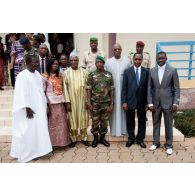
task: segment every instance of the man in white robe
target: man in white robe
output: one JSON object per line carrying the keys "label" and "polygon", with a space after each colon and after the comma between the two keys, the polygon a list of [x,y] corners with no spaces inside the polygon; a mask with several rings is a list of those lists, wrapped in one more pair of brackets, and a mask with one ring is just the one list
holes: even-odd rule
{"label": "man in white robe", "polygon": [[131,66],[130,60],[129,59],[125,57],[121,57],[121,55],[122,49],[120,44],[115,44],[113,47],[114,56],[106,61],[105,68],[108,71],[112,73],[113,78],[114,82],[115,92],[114,97],[115,97],[113,110],[110,121],[110,127],[112,136],[119,136],[124,135],[127,133],[126,126],[126,120],[125,113],[122,109],[121,98],[121,92],[122,88],[123,74],[125,70],[126,69]]}
{"label": "man in white robe", "polygon": [[10,156],[18,159],[18,162],[27,162],[39,157],[47,154],[52,151],[52,147],[48,130],[47,113],[47,103],[46,98],[44,92],[42,80],[41,75],[35,70],[38,65],[38,60],[35,56],[27,55],[26,60],[27,65],[27,69],[24,70],[18,75],[15,86],[13,108],[13,132],[11,150]]}

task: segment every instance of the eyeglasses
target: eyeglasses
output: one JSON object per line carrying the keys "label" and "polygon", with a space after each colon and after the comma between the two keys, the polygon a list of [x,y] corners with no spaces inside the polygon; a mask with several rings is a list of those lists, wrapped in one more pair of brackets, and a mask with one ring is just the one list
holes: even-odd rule
{"label": "eyeglasses", "polygon": [[114,49],[114,51],[120,51],[122,49]]}

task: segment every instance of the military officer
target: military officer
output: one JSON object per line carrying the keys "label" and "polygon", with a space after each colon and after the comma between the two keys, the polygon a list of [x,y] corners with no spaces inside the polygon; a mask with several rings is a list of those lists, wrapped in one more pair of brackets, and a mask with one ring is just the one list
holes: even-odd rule
{"label": "military officer", "polygon": [[[38,58],[39,55],[38,54],[37,49],[33,46],[31,44],[28,38],[26,37],[24,37],[19,40],[19,41],[22,46],[23,47],[25,51],[24,52],[24,60],[26,56],[29,55],[36,56]],[[26,69],[26,62],[27,61],[23,60],[22,67],[22,69]]]}
{"label": "military officer", "polygon": [[97,55],[102,56],[104,56],[104,52],[98,49],[98,39],[95,37],[91,37],[90,40],[90,48],[91,46],[90,50],[86,51],[84,54],[83,62],[82,63],[82,67],[87,69],[90,72],[94,71],[95,69],[96,71],[96,64],[95,66],[96,57]]}
{"label": "military officer", "polygon": [[92,147],[97,147],[98,143],[98,132],[100,135],[100,143],[107,147],[111,145],[106,141],[105,136],[108,131],[107,127],[109,118],[109,113],[111,113],[113,109],[114,99],[114,85],[113,81],[112,74],[104,69],[105,59],[101,56],[97,56],[96,59],[96,64],[97,70],[94,70],[96,71],[90,73],[87,80],[87,84],[86,88],[87,92],[87,106],[90,111],[91,111],[92,119],[92,127],[91,131],[94,137],[94,139],[92,143]]}
{"label": "military officer", "polygon": [[[148,68],[149,69],[151,65],[150,54],[147,52],[143,52],[145,44],[143,44],[145,43],[141,41],[137,41],[136,44],[136,50],[137,52],[135,53],[139,53],[143,55],[143,60],[141,66],[145,68]],[[131,64],[133,64],[133,57],[135,52],[130,52],[129,57],[131,61]]]}

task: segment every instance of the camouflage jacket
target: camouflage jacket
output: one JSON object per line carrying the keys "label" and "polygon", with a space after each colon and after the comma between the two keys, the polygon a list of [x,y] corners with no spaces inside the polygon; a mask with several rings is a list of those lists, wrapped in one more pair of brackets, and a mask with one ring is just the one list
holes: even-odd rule
{"label": "camouflage jacket", "polygon": [[110,91],[114,89],[114,85],[112,75],[111,73],[107,71],[103,72],[99,72],[97,69],[96,71],[92,72],[88,75],[86,87],[86,89],[90,89],[92,93],[91,97],[91,101],[93,102],[102,103],[109,102],[111,101],[110,94],[109,96]]}

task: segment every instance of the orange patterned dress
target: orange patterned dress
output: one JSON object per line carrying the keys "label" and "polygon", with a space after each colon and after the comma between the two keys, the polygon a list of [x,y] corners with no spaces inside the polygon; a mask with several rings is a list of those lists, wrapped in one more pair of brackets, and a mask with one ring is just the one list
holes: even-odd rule
{"label": "orange patterned dress", "polygon": [[50,112],[49,116],[48,117],[48,122],[49,132],[51,140],[52,146],[65,146],[69,144],[70,142],[70,138],[68,125],[67,120],[67,115],[65,107],[65,101],[64,97],[63,86],[62,75],[60,74],[58,78],[56,75],[50,75],[50,76],[46,73],[45,72],[42,76],[46,95]]}

